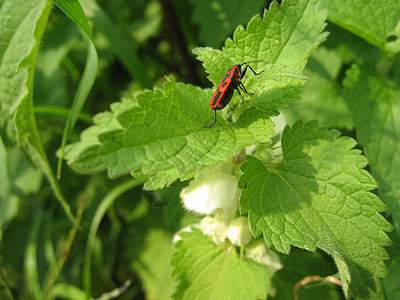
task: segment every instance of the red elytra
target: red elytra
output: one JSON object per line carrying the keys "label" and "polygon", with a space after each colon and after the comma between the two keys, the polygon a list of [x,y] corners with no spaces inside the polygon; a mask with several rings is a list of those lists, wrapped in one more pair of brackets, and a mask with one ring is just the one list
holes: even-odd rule
{"label": "red elytra", "polygon": [[[235,65],[228,70],[219,84],[216,90],[211,98],[210,104],[210,108],[215,111],[214,118],[214,122],[208,126],[204,126],[205,128],[209,128],[214,125],[217,121],[217,116],[216,111],[224,108],[230,101],[232,97],[235,89],[237,90],[241,98],[243,106],[245,106],[244,103],[243,98],[240,92],[239,88],[245,93],[249,95],[254,95],[248,92],[241,81],[245,75],[248,68],[252,71],[254,75],[261,75],[264,71],[264,70],[257,74],[252,67],[248,65],[249,61],[244,63]],[[243,71],[242,72],[241,68],[245,64]]]}

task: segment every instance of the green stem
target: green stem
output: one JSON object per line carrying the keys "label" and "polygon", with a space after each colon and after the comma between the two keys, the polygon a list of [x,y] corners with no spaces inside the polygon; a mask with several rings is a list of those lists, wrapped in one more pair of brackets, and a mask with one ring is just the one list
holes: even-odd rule
{"label": "green stem", "polygon": [[241,246],[240,249],[240,260],[243,260],[244,254],[244,246]]}
{"label": "green stem", "polygon": [[85,202],[85,198],[82,198],[80,201],[76,217],[76,221],[71,229],[67,240],[62,249],[61,256],[58,260],[56,267],[53,270],[51,274],[46,281],[44,285],[43,299],[45,300],[50,298],[50,294],[53,287],[61,271],[70,251],[73,242],[77,231],[80,227],[79,224],[81,220]]}
{"label": "green stem", "polygon": [[[55,115],[68,116],[70,112],[69,108],[54,106],[35,106],[33,111],[37,114],[50,114]],[[92,117],[93,116],[87,113],[81,112],[78,117],[78,121],[79,120],[89,125],[93,125]]]}
{"label": "green stem", "polygon": [[[5,274],[5,270],[1,268],[0,271],[0,276],[2,284],[0,287],[4,288],[5,289],[7,293],[8,299],[14,300],[15,299],[12,294],[9,286],[7,282],[7,279]],[[5,295],[4,293],[3,295]]]}
{"label": "green stem", "polygon": [[83,281],[84,289],[89,299],[91,295],[91,275],[90,271],[91,263],[91,256],[95,240],[96,233],[102,219],[109,208],[114,202],[117,198],[129,190],[143,183],[145,181],[141,179],[131,179],[117,186],[108,193],[101,201],[93,217],[88,236],[86,249],[85,251],[84,268],[83,272],[84,276]]}

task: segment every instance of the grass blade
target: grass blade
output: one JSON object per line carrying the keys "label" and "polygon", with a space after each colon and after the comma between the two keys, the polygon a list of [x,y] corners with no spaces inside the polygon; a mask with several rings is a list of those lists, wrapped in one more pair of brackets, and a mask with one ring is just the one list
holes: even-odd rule
{"label": "grass blade", "polygon": [[87,19],[80,4],[78,0],[54,0],[54,3],[72,20],[79,26],[89,39],[93,42],[93,38],[91,32]]}
{"label": "grass blade", "polygon": [[60,179],[62,162],[64,155],[64,150],[69,138],[87,98],[88,95],[93,85],[95,79],[98,62],[97,52],[92,42],[89,42],[89,46],[88,51],[86,67],[74,98],[73,104],[70,111],[66,125],[64,129],[57,169],[57,178]]}
{"label": "grass blade", "polygon": [[60,179],[65,146],[75,125],[81,111],[86,101],[88,95],[93,85],[96,75],[98,63],[98,58],[96,49],[94,45],[92,36],[87,19],[78,0],[55,0],[55,4],[70,18],[79,26],[89,39],[89,42],[87,58],[85,69],[77,90],[74,99],[72,106],[63,134],[57,168],[57,178]]}

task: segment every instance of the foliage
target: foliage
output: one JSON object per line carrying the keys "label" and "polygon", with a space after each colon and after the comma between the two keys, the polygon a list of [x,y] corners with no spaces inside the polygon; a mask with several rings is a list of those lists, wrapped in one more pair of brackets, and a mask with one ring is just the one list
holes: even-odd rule
{"label": "foliage", "polygon": [[[400,228],[400,71],[400,6],[397,0],[384,1],[338,0],[229,1],[125,0],[113,1],[73,0],[0,0],[0,181],[0,298],[9,299],[113,299],[266,299],[318,298],[329,299],[394,299],[398,297]],[[209,109],[209,99],[230,66],[246,63],[262,75],[256,76],[249,70],[241,81],[250,94],[243,94],[245,107],[236,91],[225,109],[217,112],[218,121],[212,128],[203,128],[212,122],[214,112]],[[208,217],[195,212],[202,204],[214,211]]]}

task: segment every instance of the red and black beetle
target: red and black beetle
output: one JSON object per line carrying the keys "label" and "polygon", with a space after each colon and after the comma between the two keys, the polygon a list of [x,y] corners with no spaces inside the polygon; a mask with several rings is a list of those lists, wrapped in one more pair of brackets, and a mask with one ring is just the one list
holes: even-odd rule
{"label": "red and black beetle", "polygon": [[[252,67],[248,65],[249,61],[244,63],[235,65],[228,70],[219,84],[211,99],[210,103],[210,107],[215,113],[214,118],[214,122],[208,126],[204,126],[205,128],[209,128],[214,125],[217,121],[217,110],[223,109],[230,101],[236,88],[241,98],[243,106],[244,106],[243,98],[240,92],[239,88],[245,93],[249,95],[254,95],[248,92],[241,81],[245,75],[248,67],[252,71],[254,75],[261,75],[264,71],[264,70],[257,74]],[[243,71],[242,72],[241,68],[245,64]]]}

